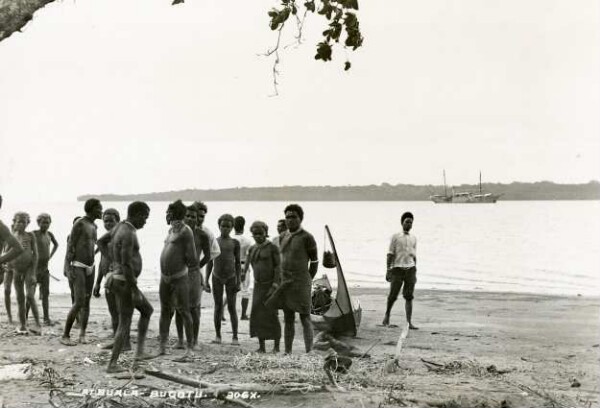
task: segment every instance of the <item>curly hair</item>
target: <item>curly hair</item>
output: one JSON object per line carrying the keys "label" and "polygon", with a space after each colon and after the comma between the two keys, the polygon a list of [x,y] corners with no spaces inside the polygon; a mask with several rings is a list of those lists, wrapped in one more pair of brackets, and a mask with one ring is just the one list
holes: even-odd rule
{"label": "curly hair", "polygon": [[13,219],[13,223],[15,223],[19,220],[21,219],[25,220],[26,224],[29,224],[30,222],[30,217],[28,213],[26,212],[17,212],[16,214],[15,212]]}
{"label": "curly hair", "polygon": [[229,221],[233,226],[234,222],[234,217],[230,214],[224,214],[220,216],[218,220],[218,225],[221,226],[221,223],[225,221]]}
{"label": "curly hair", "polygon": [[46,213],[40,213],[37,217],[36,221],[38,224],[43,220],[45,219],[49,221],[50,223],[52,220],[50,214]]}
{"label": "curly hair", "polygon": [[297,214],[301,221],[303,220],[304,213],[302,208],[297,204],[291,204],[287,206],[284,211],[284,214],[288,212],[289,211],[297,213]]}

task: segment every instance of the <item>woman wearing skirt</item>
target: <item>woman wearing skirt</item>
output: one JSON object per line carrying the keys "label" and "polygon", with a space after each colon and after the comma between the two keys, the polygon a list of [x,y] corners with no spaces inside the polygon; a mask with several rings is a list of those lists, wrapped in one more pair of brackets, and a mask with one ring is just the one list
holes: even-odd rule
{"label": "woman wearing skirt", "polygon": [[251,226],[250,231],[256,243],[250,248],[245,268],[242,275],[242,282],[251,264],[254,276],[254,286],[250,319],[250,337],[258,337],[259,345],[258,353],[266,353],[265,340],[274,340],[273,352],[278,353],[281,335],[281,328],[278,316],[278,309],[265,307],[264,302],[279,285],[281,280],[280,259],[279,250],[274,244],[267,240],[268,228],[263,221],[255,221]]}

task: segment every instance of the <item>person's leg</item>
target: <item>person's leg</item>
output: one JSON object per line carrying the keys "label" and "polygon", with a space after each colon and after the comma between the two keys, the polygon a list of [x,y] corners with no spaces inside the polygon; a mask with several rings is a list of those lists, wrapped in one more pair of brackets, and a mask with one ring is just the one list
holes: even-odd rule
{"label": "person's leg", "polygon": [[402,285],[402,276],[399,275],[398,271],[394,270],[392,272],[392,276],[390,284],[390,290],[388,295],[387,304],[385,315],[382,324],[385,325],[389,325],[390,316],[391,310],[400,292]]}
{"label": "person's leg", "polygon": [[5,307],[7,314],[8,322],[10,325],[14,324],[13,322],[11,310],[11,288],[13,284],[13,279],[14,273],[12,269],[8,269],[5,273],[4,282],[4,297]]}
{"label": "person's leg", "polygon": [[38,276],[38,282],[40,286],[40,298],[42,303],[43,315],[43,319],[45,324],[49,325],[52,323],[49,314],[49,285],[50,281],[49,272],[46,268],[45,270],[41,270],[40,274]]}
{"label": "person's leg", "polygon": [[405,308],[406,318],[409,325],[409,329],[416,330],[419,328],[412,324],[413,301],[414,297],[414,290],[416,282],[416,268],[412,268],[407,271],[404,284],[403,292],[403,296],[405,299]]}
{"label": "person's leg", "polygon": [[72,277],[73,291],[73,298],[74,302],[67,316],[63,335],[60,342],[67,345],[75,345],[70,340],[70,332],[74,322],[80,311],[83,307],[85,303],[86,286],[85,275],[86,272],[84,268],[72,267],[73,269]]}
{"label": "person's leg", "polygon": [[86,269],[85,278],[85,294],[84,303],[82,308],[80,312],[81,322],[79,341],[80,343],[85,344],[87,343],[86,336],[86,332],[89,319],[90,309],[90,304],[94,283],[95,271],[90,274],[89,275]]}
{"label": "person's leg", "polygon": [[193,350],[193,330],[190,310],[189,297],[189,278],[186,276],[178,279],[172,284],[175,285],[175,291],[177,298],[177,310],[181,315],[183,322],[187,343],[187,351],[190,352]]}
{"label": "person's leg", "polygon": [[183,319],[178,309],[175,312],[175,318],[177,333],[178,338],[178,342],[176,348],[179,349],[184,349],[185,347],[184,336],[184,326]]}
{"label": "person's leg", "polygon": [[235,278],[229,280],[226,286],[227,304],[230,317],[233,335],[232,336],[232,344],[239,345],[238,334],[238,318],[236,308],[236,302],[237,294],[236,289]]}
{"label": "person's leg", "polygon": [[118,325],[114,343],[113,345],[111,358],[106,372],[117,372],[124,370],[117,365],[118,358],[122,351],[126,340],[127,334],[129,333],[133,312],[133,305],[131,291],[126,283],[113,281],[110,291],[113,291],[119,312]]}
{"label": "person's leg", "polygon": [[192,323],[193,343],[194,347],[197,345],[199,332],[200,316],[200,306],[190,307],[190,311]]}
{"label": "person's leg", "polygon": [[312,349],[313,343],[313,329],[310,314],[300,314],[300,320],[303,327],[303,335],[305,346],[305,350],[308,354]]}
{"label": "person's leg", "polygon": [[284,311],[284,343],[285,351],[284,349],[285,354],[291,354],[292,352],[293,341],[295,336],[295,311],[285,308]]}
{"label": "person's leg", "polygon": [[105,297],[108,310],[110,315],[113,338],[115,338],[118,327],[119,319],[119,315],[117,303],[114,293],[110,289],[105,289]]}
{"label": "person's leg", "polygon": [[138,324],[138,336],[136,356],[136,360],[144,359],[151,356],[146,354],[144,350],[150,318],[154,310],[152,306],[144,295],[142,293],[141,297],[140,302],[135,305],[136,309],[140,312],[140,316]]}
{"label": "person's leg", "polygon": [[199,271],[190,274],[189,277],[190,281],[189,288],[189,299],[190,313],[192,324],[192,338],[194,348],[197,344],[197,342],[199,331],[199,316],[200,292],[202,289],[201,284],[201,276]]}
{"label": "person's leg", "polygon": [[212,280],[212,290],[214,302],[214,324],[216,337],[213,343],[221,343],[221,318],[223,314],[223,298],[224,284],[221,282],[213,275]]}
{"label": "person's leg", "polygon": [[241,303],[242,307],[242,311],[241,320],[248,320],[247,311],[249,303],[249,298],[247,297],[242,297]]}
{"label": "person's leg", "polygon": [[31,267],[26,273],[25,282],[26,298],[29,303],[35,322],[35,328],[32,332],[41,334],[41,328],[39,316],[39,312],[35,298],[35,291],[37,284],[35,278],[35,271]]}
{"label": "person's leg", "polygon": [[14,274],[13,278],[17,301],[19,321],[20,323],[20,331],[26,331],[25,303],[25,272],[23,271],[14,270]]}
{"label": "person's leg", "polygon": [[159,327],[160,343],[159,350],[160,354],[165,354],[169,333],[170,325],[173,314],[171,299],[171,283],[166,283],[161,279],[159,287],[159,297],[161,306],[161,310],[159,322]]}
{"label": "person's leg", "polygon": [[263,338],[259,338],[259,347],[257,351],[259,353],[264,353],[266,352],[265,339]]}

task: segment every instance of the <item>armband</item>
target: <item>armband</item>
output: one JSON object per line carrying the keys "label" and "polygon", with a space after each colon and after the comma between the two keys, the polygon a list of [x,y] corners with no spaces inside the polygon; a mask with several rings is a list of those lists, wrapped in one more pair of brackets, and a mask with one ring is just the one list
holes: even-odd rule
{"label": "armband", "polygon": [[317,260],[311,261],[310,260],[311,265],[313,263],[318,263],[319,262],[318,258]]}

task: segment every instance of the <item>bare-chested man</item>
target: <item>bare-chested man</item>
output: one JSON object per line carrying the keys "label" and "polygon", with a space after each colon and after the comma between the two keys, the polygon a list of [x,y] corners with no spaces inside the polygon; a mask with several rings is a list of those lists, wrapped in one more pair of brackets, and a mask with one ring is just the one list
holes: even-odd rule
{"label": "bare-chested man", "polygon": [[[190,281],[190,310],[192,321],[194,344],[196,347],[198,339],[201,310],[201,300],[204,289],[204,283],[201,269],[210,261],[210,244],[208,235],[198,226],[198,218],[199,212],[196,206],[191,205],[187,207],[185,218],[185,223],[192,229],[194,236],[194,242],[197,256],[200,258],[198,273],[188,272],[188,276]],[[177,349],[185,349],[183,320],[180,314],[176,313],[176,323],[178,338]]]}
{"label": "bare-chested man", "polygon": [[[101,255],[96,282],[93,291],[93,296],[97,298],[100,297],[100,290],[102,281],[105,277],[108,278],[108,274],[114,271],[113,263],[114,259],[112,252],[112,248],[110,244],[112,237],[112,229],[121,221],[119,212],[113,208],[109,208],[104,211],[102,219],[106,233],[97,240],[97,250]],[[115,296],[105,284],[105,297],[109,313],[111,317],[111,321],[113,342],[107,344],[102,348],[107,349],[112,348],[118,327],[119,315]],[[131,350],[129,339],[128,335],[125,342],[124,350]]]}
{"label": "bare-chested man", "polygon": [[111,231],[110,247],[114,258],[113,267],[114,271],[107,276],[107,287],[115,296],[119,313],[119,320],[118,327],[107,372],[111,373],[124,371],[124,368],[118,366],[117,361],[129,334],[134,307],[140,312],[140,318],[138,324],[138,339],[135,359],[139,361],[151,357],[144,352],[144,346],[150,318],[153,312],[153,308],[137,286],[137,280],[142,270],[142,260],[136,231],[145,225],[150,212],[148,205],[143,202],[135,201],[128,206],[126,220],[116,225]]}
{"label": "bare-chested man", "polygon": [[97,237],[97,228],[94,221],[102,217],[102,206],[99,200],[92,198],[86,201],[84,207],[85,215],[74,223],[71,231],[66,258],[69,268],[69,272],[74,288],[74,303],[67,317],[63,335],[59,340],[63,345],[72,346],[78,344],[70,339],[70,332],[76,317],[80,313],[80,328],[79,343],[86,343],[85,335],[89,316],[89,307],[94,281],[94,264],[95,248]]}
{"label": "bare-chested man", "polygon": [[[0,284],[5,283],[4,294],[5,305],[8,316],[9,324],[13,324],[11,312],[11,301],[10,297],[12,281],[12,272],[8,270],[7,263],[21,255],[24,250],[22,246],[16,238],[12,234],[7,226],[0,220]],[[0,210],[2,206],[2,197],[0,194]]]}
{"label": "bare-chested man", "polygon": [[187,356],[191,353],[194,347],[193,330],[190,308],[189,290],[190,282],[188,274],[199,274],[199,262],[197,257],[192,229],[184,223],[187,207],[179,200],[170,204],[166,214],[171,226],[160,258],[161,278],[159,289],[159,294],[161,306],[161,313],[159,326],[160,336],[160,354],[165,354],[169,335],[169,331],[174,309],[182,316],[187,340]]}

